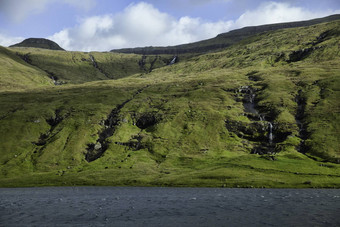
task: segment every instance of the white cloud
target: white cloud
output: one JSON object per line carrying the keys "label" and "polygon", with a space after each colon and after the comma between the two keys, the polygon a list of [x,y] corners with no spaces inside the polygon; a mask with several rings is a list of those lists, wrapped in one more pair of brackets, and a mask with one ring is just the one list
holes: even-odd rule
{"label": "white cloud", "polygon": [[[88,51],[92,50],[105,51],[118,48],[144,46],[160,46],[175,45],[197,41],[213,37],[220,33],[226,32],[230,30],[247,26],[303,20],[325,16],[336,12],[337,11],[317,12],[312,12],[305,9],[293,6],[287,3],[267,2],[262,4],[256,9],[252,11],[247,11],[243,14],[235,21],[229,21],[207,22],[199,18],[183,17],[178,19],[174,18],[168,14],[161,12],[150,4],[142,2],[141,3],[129,5],[123,12],[115,15],[109,15],[90,17],[83,20],[75,27],[66,29],[55,34],[49,38],[57,42],[64,48],[70,50],[77,50]],[[221,0],[209,0],[212,1],[223,1]],[[200,0],[203,2],[208,0]]]}
{"label": "white cloud", "polygon": [[285,22],[298,21],[311,19],[326,16],[331,14],[335,14],[340,12],[339,10],[335,11],[333,10],[312,12],[303,8],[293,6],[288,3],[268,2],[264,2],[266,3],[261,4],[258,8],[252,11],[247,11],[238,18],[235,22],[234,28],[238,28],[248,26],[252,26],[266,24]]}
{"label": "white cloud", "polygon": [[24,38],[20,37],[12,37],[7,35],[1,34],[0,35],[0,45],[3,46],[7,47],[8,46],[15,44],[24,40]]}
{"label": "white cloud", "polygon": [[54,0],[0,0],[0,13],[2,13],[12,20],[13,22],[18,23],[23,21],[27,17],[31,15],[42,13],[46,8],[50,4],[54,2],[60,3],[67,4],[82,10],[88,10],[95,6],[95,0],[81,0],[83,1],[75,0],[60,0],[62,1]]}
{"label": "white cloud", "polygon": [[83,19],[76,27],[65,29],[49,37],[67,50],[77,50],[88,51],[92,50],[105,51],[117,48],[143,46],[153,46],[174,45],[196,41],[212,37],[227,30],[231,24],[223,21],[212,23],[204,21],[199,18],[184,17],[177,19],[166,13],[161,12],[150,4],[141,1],[141,3],[129,5],[123,12],[113,15],[96,16]]}
{"label": "white cloud", "polygon": [[[236,20],[208,22],[200,18],[182,17],[177,19],[166,13],[161,12],[152,5],[144,2],[130,5],[120,13],[113,15],[103,15],[88,17],[78,21],[77,25],[73,27],[67,28],[52,35],[48,38],[56,42],[63,48],[68,50],[91,51],[107,51],[114,49],[129,47],[146,46],[162,46],[175,45],[197,41],[213,37],[220,33],[247,26],[303,20],[326,16],[331,14],[340,13],[340,10],[316,11],[310,11],[287,3],[267,2],[262,4],[257,8],[251,11],[247,11]],[[0,44],[9,43],[10,37],[6,37]],[[70,0],[62,0],[69,4],[76,1]],[[51,0],[34,0],[37,1],[53,1]],[[93,0],[87,0],[83,2],[90,2]],[[224,1],[222,0],[210,0],[213,1]]]}

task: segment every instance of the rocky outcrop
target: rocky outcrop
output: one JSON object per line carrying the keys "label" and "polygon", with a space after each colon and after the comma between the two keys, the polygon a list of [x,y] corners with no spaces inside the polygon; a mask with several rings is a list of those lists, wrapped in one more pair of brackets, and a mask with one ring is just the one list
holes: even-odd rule
{"label": "rocky outcrop", "polygon": [[[280,125],[274,124],[272,121],[274,117],[270,113],[268,116],[260,111],[257,105],[256,94],[258,90],[250,86],[242,86],[232,92],[236,93],[235,94],[236,101],[242,102],[244,109],[244,116],[247,116],[250,122],[239,121],[228,119],[225,121],[225,125],[228,131],[233,133],[239,137],[246,140],[252,144],[251,154],[258,154],[263,155],[268,154],[272,155],[280,151],[276,148],[276,144],[282,142],[286,139],[289,134],[287,132],[280,130]],[[256,73],[252,73],[251,77],[254,78]],[[260,79],[259,77],[256,77],[256,81]]]}
{"label": "rocky outcrop", "polygon": [[55,135],[54,130],[55,132],[55,129],[63,120],[69,116],[69,112],[64,115],[61,114],[61,109],[56,109],[54,114],[55,115],[51,117],[46,119],[46,124],[47,122],[50,126],[50,128],[48,132],[44,133],[41,134],[38,141],[36,142],[31,142],[34,144],[38,146],[42,146],[46,144],[48,140],[49,139]]}
{"label": "rocky outcrop", "polygon": [[97,143],[91,143],[87,145],[87,151],[85,157],[85,159],[89,162],[93,161],[97,159],[102,156],[105,151],[107,150],[109,142],[106,139],[114,134],[115,130],[118,125],[120,120],[118,115],[120,111],[131,99],[129,99],[119,105],[111,111],[104,123],[105,128],[99,133],[99,137],[96,142]]}
{"label": "rocky outcrop", "polygon": [[146,148],[146,145],[142,142],[143,136],[139,135],[137,135],[133,136],[128,142],[115,142],[115,144],[125,146],[134,151],[135,151]]}
{"label": "rocky outcrop", "polygon": [[306,124],[304,121],[305,115],[306,100],[303,96],[302,94],[302,90],[300,89],[295,99],[295,100],[297,104],[297,110],[295,118],[297,126],[298,126],[299,130],[299,136],[301,140],[299,147],[296,149],[300,152],[305,154],[308,149],[308,148],[305,144],[305,140],[306,140],[308,136]]}
{"label": "rocky outcrop", "polygon": [[289,54],[289,59],[287,61],[288,63],[300,61],[306,58],[314,51],[323,47],[309,47],[311,48],[300,49],[302,50],[293,51],[293,52]]}
{"label": "rocky outcrop", "polygon": [[138,91],[133,94],[133,97],[116,106],[117,107],[113,109],[104,122],[104,129],[100,132],[98,133],[99,137],[96,142],[97,143],[93,143],[87,144],[87,150],[85,154],[85,159],[89,162],[91,162],[101,157],[108,148],[110,142],[106,139],[110,137],[114,134],[114,133],[121,120],[119,116],[120,110],[128,103],[137,95],[142,92],[142,90],[146,88],[145,86],[144,88],[137,90]]}
{"label": "rocky outcrop", "polygon": [[155,113],[145,113],[141,114],[137,114],[135,115],[136,121],[136,126],[141,129],[145,129],[154,125],[159,121],[159,117],[154,114]]}

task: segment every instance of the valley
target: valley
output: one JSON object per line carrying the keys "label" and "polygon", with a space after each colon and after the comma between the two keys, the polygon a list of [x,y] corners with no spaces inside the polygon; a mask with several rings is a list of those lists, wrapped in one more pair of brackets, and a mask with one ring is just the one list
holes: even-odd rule
{"label": "valley", "polygon": [[239,41],[215,50],[199,53],[185,52],[154,52],[146,54],[107,52],[75,52],[27,47],[0,47],[0,187],[96,185],[131,186],[225,187],[288,188],[340,188],[340,20],[304,26],[265,31],[250,35]]}

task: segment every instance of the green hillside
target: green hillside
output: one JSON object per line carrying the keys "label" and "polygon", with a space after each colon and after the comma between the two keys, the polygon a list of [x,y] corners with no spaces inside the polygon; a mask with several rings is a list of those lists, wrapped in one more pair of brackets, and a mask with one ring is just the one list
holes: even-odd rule
{"label": "green hillside", "polygon": [[28,38],[30,39],[26,39],[21,42],[10,46],[11,47],[27,47],[40,48],[54,50],[65,50],[62,48],[56,43],[50,40],[41,38]]}
{"label": "green hillside", "polygon": [[340,14],[336,14],[322,18],[314,19],[306,21],[290,22],[273,24],[257,26],[252,26],[234,30],[224,33],[220,34],[213,38],[192,43],[184,44],[175,46],[161,47],[148,47],[128,48],[111,50],[112,52],[123,53],[131,53],[148,55],[165,54],[177,55],[184,54],[201,54],[203,53],[220,51],[225,48],[237,43],[242,40],[258,34],[271,31],[275,31],[280,29],[291,28],[295,28],[309,26],[322,23],[340,20]]}
{"label": "green hillside", "polygon": [[22,90],[44,86],[50,86],[53,84],[52,81],[45,72],[39,69],[28,64],[14,53],[8,49],[0,46],[0,89],[1,91],[18,90]]}
{"label": "green hillside", "polygon": [[[57,85],[70,84],[78,84],[92,81],[103,80],[117,79],[129,76],[138,73],[149,73],[154,69],[168,65],[174,57],[171,55],[154,55],[142,56],[134,54],[103,53],[95,52],[88,53],[80,52],[56,51],[37,48],[15,47],[10,48],[0,48],[0,55],[10,58],[3,60],[5,61],[18,61],[27,66],[35,70],[39,70],[46,78],[46,76]],[[17,85],[22,87],[27,85],[25,81],[22,81],[16,76],[19,75],[18,70],[14,69],[11,65],[5,65],[1,68],[8,71],[13,80],[16,81]],[[9,83],[6,81],[1,81],[6,78],[0,77],[0,83],[3,84]],[[28,75],[32,75],[31,71]]]}
{"label": "green hillside", "polygon": [[[340,20],[306,27],[285,29],[263,33],[250,37],[219,52],[195,56],[179,56],[180,62],[169,66],[172,55],[156,56],[129,55],[112,53],[85,53],[44,50],[29,48],[1,48],[1,59],[14,65],[5,69],[15,78],[21,76],[32,82],[32,87],[28,86],[28,82],[17,81],[19,87],[27,83],[27,90],[9,90],[5,85],[0,95],[0,187],[56,185],[128,185],[161,186],[252,187],[340,187],[340,107],[338,99],[340,95]],[[58,86],[51,84],[50,76],[56,76],[62,83]],[[34,73],[19,74],[19,67],[26,67]],[[47,80],[46,85],[38,80],[28,79],[33,75]]]}

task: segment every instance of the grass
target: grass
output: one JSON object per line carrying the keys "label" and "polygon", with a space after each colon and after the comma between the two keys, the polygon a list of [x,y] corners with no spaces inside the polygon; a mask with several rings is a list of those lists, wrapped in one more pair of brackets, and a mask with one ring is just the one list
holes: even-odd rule
{"label": "grass", "polygon": [[[0,60],[8,65],[1,67],[0,118],[0,187],[67,185],[109,185],[180,186],[305,188],[309,187],[340,188],[339,113],[339,78],[340,67],[339,34],[340,21],[303,28],[282,30],[260,34],[245,40],[222,51],[193,57],[179,56],[180,62],[164,68],[173,56],[142,56],[111,53],[86,53],[42,50],[31,48],[1,48]],[[246,130],[255,131],[254,122],[245,112],[242,101],[243,94],[238,90],[243,86],[251,86],[256,89],[256,108],[274,124],[275,144],[275,154],[259,155],[250,153],[268,139],[268,131],[251,134]],[[106,139],[110,144],[101,157],[91,162],[85,160],[88,144],[96,144],[100,133],[105,129],[105,120],[114,108],[124,104],[118,112],[114,133]],[[300,95],[305,101],[303,121],[307,137],[302,139],[296,119],[298,105],[296,98]],[[294,51],[312,47],[318,47],[298,61],[289,61]],[[137,121],[148,121],[147,115],[156,121],[144,128],[138,127]],[[68,84],[54,86],[51,82],[51,73]],[[322,42],[315,44],[318,36],[325,31],[333,31]],[[226,124],[228,120],[234,123],[239,133],[228,131]],[[16,53],[29,56],[30,64],[22,60]],[[305,151],[300,154],[299,149],[301,140],[305,140]],[[93,65],[90,55],[96,60],[97,68]],[[262,139],[258,142],[259,133]]]}

